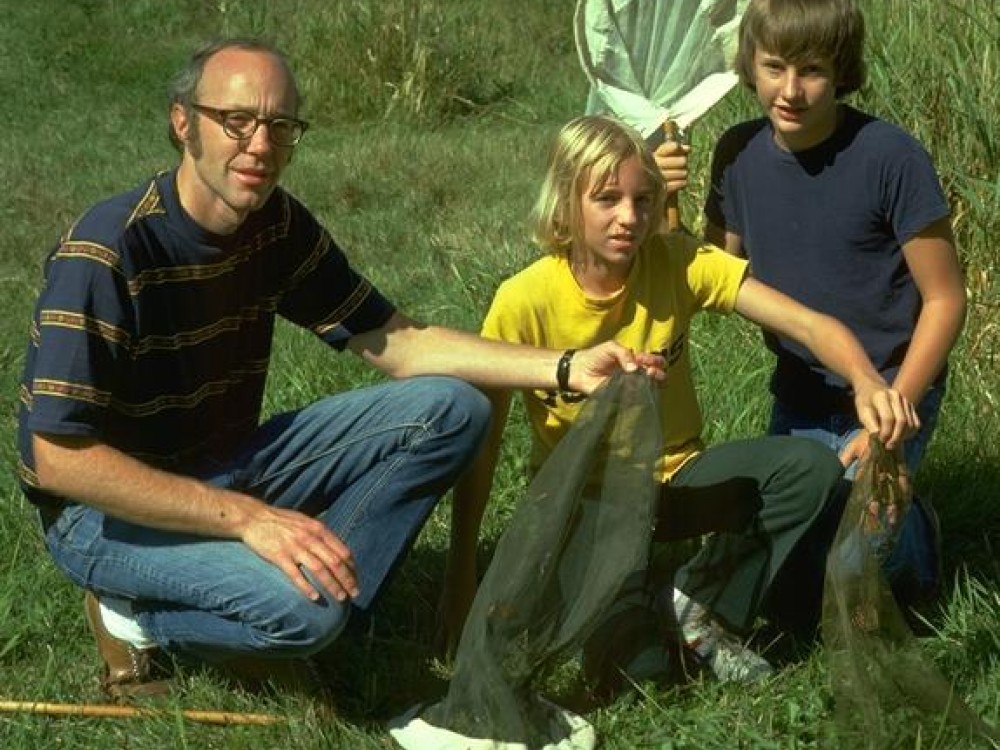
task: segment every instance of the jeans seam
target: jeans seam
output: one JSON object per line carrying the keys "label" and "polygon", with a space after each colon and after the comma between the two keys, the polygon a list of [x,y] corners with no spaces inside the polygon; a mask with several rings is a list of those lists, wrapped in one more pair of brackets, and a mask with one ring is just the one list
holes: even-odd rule
{"label": "jeans seam", "polygon": [[[411,422],[392,426],[376,431],[370,431],[346,441],[341,441],[336,444],[305,458],[283,465],[280,470],[255,477],[247,486],[248,490],[293,472],[298,472],[304,467],[343,451],[352,446],[370,439],[389,433],[401,430],[418,430],[421,435],[426,435],[431,431],[429,422]],[[413,445],[424,441],[415,441],[411,439],[403,442],[404,447],[408,449]]]}
{"label": "jeans seam", "polygon": [[[343,518],[343,526],[342,530],[345,535],[349,534],[357,526],[364,515],[364,511],[368,508],[372,497],[385,486],[389,479],[403,464],[403,456],[398,456],[388,464],[387,464],[376,480],[372,482],[367,492],[356,500],[348,515]],[[410,453],[412,449],[424,443],[430,437],[431,431],[428,427],[429,422],[422,425],[414,425],[418,428],[403,445],[406,453]]]}

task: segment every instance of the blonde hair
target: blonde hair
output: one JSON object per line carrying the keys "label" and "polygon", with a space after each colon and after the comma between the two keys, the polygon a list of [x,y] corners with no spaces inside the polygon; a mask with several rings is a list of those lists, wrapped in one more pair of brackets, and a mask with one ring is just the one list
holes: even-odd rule
{"label": "blonde hair", "polygon": [[854,0],[752,0],[741,20],[739,46],[734,67],[741,80],[749,88],[754,89],[754,56],[758,49],[777,55],[794,64],[798,64],[819,57],[830,59],[837,81],[836,94],[838,98],[859,90],[866,81],[866,68],[863,57],[865,28],[863,15]]}
{"label": "blonde hair", "polygon": [[653,216],[662,216],[665,197],[665,186],[652,154],[639,134],[634,129],[611,117],[594,115],[575,118],[562,128],[551,148],[547,171],[532,216],[534,241],[546,251],[568,253],[574,244],[582,240],[581,202],[582,194],[592,182],[600,190],[617,172],[622,164],[633,156],[638,156],[652,186]]}

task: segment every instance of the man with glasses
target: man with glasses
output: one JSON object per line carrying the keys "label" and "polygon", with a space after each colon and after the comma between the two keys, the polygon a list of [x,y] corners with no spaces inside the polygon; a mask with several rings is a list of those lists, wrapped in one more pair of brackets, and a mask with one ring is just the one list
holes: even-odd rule
{"label": "man with glasses", "polygon": [[[313,215],[277,183],[308,126],[298,116],[300,96],[286,61],[275,49],[253,40],[228,40],[200,49],[174,83],[169,134],[181,153],[180,166],[90,209],[68,231],[48,259],[27,353],[19,419],[20,475],[25,493],[38,509],[49,549],[58,567],[87,592],[84,607],[104,662],[104,688],[115,697],[162,690],[160,655],[213,663],[309,657],[336,639],[352,609],[366,610],[437,502],[475,454],[489,419],[487,400],[467,380],[483,386],[592,390],[619,367],[642,367],[662,378],[661,359],[627,352],[613,342],[574,354],[518,347],[411,321],[358,272]],[[377,386],[340,393],[259,424],[276,314],[310,331],[336,350],[347,349],[395,380]]]}

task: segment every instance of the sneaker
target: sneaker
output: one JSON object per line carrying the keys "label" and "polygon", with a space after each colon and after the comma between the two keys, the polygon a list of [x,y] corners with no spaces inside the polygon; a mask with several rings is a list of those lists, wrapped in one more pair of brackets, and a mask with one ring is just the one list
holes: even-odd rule
{"label": "sneaker", "polygon": [[673,589],[674,607],[682,638],[682,645],[697,663],[707,668],[721,682],[751,683],[767,678],[775,671],[770,663],[713,620],[703,606],[690,599],[681,591]]}

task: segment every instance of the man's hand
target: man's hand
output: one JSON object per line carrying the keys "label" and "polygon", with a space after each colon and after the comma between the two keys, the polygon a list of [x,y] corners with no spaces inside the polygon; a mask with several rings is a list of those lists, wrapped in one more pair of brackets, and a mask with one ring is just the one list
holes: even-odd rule
{"label": "man's hand", "polygon": [[665,379],[665,360],[661,355],[645,353],[637,354],[615,342],[608,341],[594,347],[578,351],[574,356],[570,369],[570,385],[573,390],[588,394],[594,391],[619,369],[630,373],[642,368],[650,379],[659,381]]}
{"label": "man's hand", "polygon": [[283,571],[303,594],[313,601],[318,601],[323,595],[314,584],[318,584],[339,602],[358,595],[354,559],[348,547],[320,521],[293,510],[277,508],[261,503],[242,537],[242,541],[257,554]]}
{"label": "man's hand", "polygon": [[855,405],[859,420],[869,433],[876,436],[888,450],[895,450],[907,438],[913,435],[920,428],[920,421],[914,405],[898,391],[874,380],[870,380],[859,386],[855,385]]}
{"label": "man's hand", "polygon": [[666,188],[668,194],[676,193],[688,185],[688,154],[691,148],[676,141],[666,141],[655,150],[653,155],[658,168],[664,180]]}

